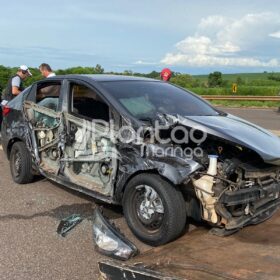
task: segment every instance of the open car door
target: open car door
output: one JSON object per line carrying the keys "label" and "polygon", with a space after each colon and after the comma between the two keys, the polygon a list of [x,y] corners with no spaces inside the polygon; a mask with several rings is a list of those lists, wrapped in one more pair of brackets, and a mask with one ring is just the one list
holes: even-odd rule
{"label": "open car door", "polygon": [[41,173],[56,175],[58,175],[60,168],[61,147],[64,129],[63,122],[63,114],[59,104],[61,100],[61,81],[51,82],[40,83],[31,91],[30,95],[24,103],[23,106],[23,110],[28,126],[28,135],[26,135],[27,141],[27,145],[32,154]]}
{"label": "open car door", "polygon": [[62,110],[60,104],[62,103],[61,96],[57,95],[57,100],[52,94],[46,95],[45,91],[47,87],[38,87],[36,95],[36,103],[34,101],[25,101],[24,106],[24,110],[25,116],[28,122],[30,137],[30,145],[38,166],[41,172],[46,175],[58,176],[66,181],[75,185],[96,193],[112,197],[114,189],[113,187],[118,161],[118,156],[113,142],[110,137],[109,116],[109,106],[102,101],[91,88],[72,82],[69,86],[69,92],[71,105],[69,111]]}

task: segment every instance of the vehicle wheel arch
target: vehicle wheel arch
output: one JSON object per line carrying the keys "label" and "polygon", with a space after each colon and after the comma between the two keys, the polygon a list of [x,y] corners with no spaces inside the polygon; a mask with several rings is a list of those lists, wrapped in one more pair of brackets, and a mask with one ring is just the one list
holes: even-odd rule
{"label": "vehicle wheel arch", "polygon": [[127,177],[125,181],[121,186],[121,188],[119,188],[118,195],[118,199],[121,203],[126,187],[132,179],[141,174],[145,174],[150,175],[148,174],[158,175],[164,180],[168,182],[170,184],[175,188],[176,188],[176,185],[168,178],[160,174],[157,169],[152,169],[148,170],[139,170],[135,172],[128,177]]}
{"label": "vehicle wheel arch", "polygon": [[10,160],[10,156],[13,145],[17,142],[23,142],[23,143],[25,142],[21,139],[17,137],[10,139],[9,143],[8,141],[7,150],[7,154],[8,160]]}

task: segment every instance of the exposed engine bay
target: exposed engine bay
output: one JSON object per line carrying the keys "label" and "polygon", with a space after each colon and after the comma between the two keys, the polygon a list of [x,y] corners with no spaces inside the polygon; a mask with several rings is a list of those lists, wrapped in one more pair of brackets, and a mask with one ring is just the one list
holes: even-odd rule
{"label": "exposed engine bay", "polygon": [[192,181],[195,191],[197,197],[201,203],[201,213],[202,219],[220,228],[212,231],[215,233],[222,235],[230,234],[246,225],[258,223],[268,218],[273,214],[280,204],[279,196],[280,188],[280,171],[279,167],[264,163],[258,155],[250,150],[237,146],[215,142],[208,146],[203,148],[206,154],[200,161],[204,168],[192,175]]}
{"label": "exposed engine bay", "polygon": [[[196,143],[189,141],[180,145],[182,150],[191,148],[192,152],[199,147],[201,152],[198,155],[192,154],[192,160],[188,160],[180,155],[175,159],[185,160],[192,167],[188,175],[187,180],[181,183],[189,195],[195,196],[200,203],[199,215],[197,215],[197,210],[190,215],[195,219],[199,216],[203,219],[215,227],[212,232],[219,235],[228,235],[249,224],[255,224],[263,221],[267,219],[277,210],[280,205],[280,169],[279,165],[270,164],[265,162],[258,153],[251,149],[216,136],[208,134],[205,140],[201,143]],[[180,122],[172,116],[167,116],[165,120],[169,118],[166,129],[160,131],[161,136],[165,139],[170,139],[171,129],[179,125],[186,124],[190,135],[190,127],[187,122]],[[201,138],[203,129],[195,132],[197,139]],[[177,139],[182,139],[186,136],[177,130]],[[179,148],[178,144],[171,143],[174,149]],[[151,136],[147,133],[147,142]],[[174,154],[172,155],[175,163]],[[193,192],[189,191],[193,188]]]}

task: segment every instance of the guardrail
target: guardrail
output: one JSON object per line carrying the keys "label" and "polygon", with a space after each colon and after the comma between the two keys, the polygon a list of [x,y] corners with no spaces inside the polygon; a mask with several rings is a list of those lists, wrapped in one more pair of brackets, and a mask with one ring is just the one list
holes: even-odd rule
{"label": "guardrail", "polygon": [[247,101],[265,101],[280,102],[280,96],[246,96],[228,95],[201,95],[201,97],[207,100],[228,100]]}

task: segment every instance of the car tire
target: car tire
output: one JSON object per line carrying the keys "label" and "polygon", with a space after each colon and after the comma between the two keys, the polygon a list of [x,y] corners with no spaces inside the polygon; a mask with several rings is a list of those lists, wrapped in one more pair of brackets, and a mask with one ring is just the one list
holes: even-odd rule
{"label": "car tire", "polygon": [[137,238],[147,244],[154,246],[162,245],[171,241],[180,236],[184,231],[186,224],[186,205],[182,194],[177,187],[171,184],[158,175],[154,174],[139,174],[129,181],[124,193],[123,200],[123,209],[126,220],[130,228]]}
{"label": "car tire", "polygon": [[20,184],[26,184],[32,182],[34,176],[32,170],[32,159],[30,153],[23,142],[17,142],[15,143],[14,143],[11,150],[10,159],[10,168],[13,180],[17,183]]}

